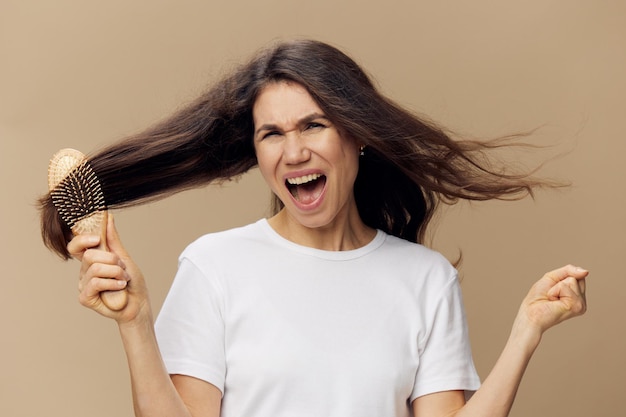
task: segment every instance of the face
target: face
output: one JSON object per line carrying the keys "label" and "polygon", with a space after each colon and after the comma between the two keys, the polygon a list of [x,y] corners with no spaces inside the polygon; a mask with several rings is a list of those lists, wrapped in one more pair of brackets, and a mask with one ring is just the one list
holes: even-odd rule
{"label": "face", "polygon": [[349,221],[350,216],[358,215],[353,193],[353,186],[358,170],[359,146],[355,141],[340,134],[305,88],[298,84],[289,82],[276,82],[268,85],[261,91],[253,107],[254,131],[254,142],[259,168],[266,182],[284,204],[289,219],[310,228],[333,226],[337,221]]}

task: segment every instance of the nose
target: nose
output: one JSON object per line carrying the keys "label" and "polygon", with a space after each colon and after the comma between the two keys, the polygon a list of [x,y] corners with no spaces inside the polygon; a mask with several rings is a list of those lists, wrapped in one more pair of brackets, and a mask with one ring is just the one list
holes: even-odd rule
{"label": "nose", "polygon": [[285,140],[283,142],[283,159],[286,164],[299,164],[305,162],[310,159],[311,153],[305,139],[298,133],[293,131],[286,134]]}

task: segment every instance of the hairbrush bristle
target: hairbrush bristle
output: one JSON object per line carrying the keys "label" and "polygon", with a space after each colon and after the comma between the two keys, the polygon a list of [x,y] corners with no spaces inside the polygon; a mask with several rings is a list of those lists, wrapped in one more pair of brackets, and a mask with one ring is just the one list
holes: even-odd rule
{"label": "hairbrush bristle", "polygon": [[71,149],[64,149],[56,154],[51,161],[49,169],[49,182],[51,199],[61,218],[72,230],[76,234],[97,232],[101,226],[103,215],[106,205],[100,183],[95,173],[81,152]]}

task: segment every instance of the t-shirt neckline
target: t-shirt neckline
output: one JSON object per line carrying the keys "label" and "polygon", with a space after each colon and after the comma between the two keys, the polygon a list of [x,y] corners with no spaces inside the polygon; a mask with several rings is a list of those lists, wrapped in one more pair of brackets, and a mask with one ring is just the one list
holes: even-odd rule
{"label": "t-shirt neckline", "polygon": [[262,218],[256,222],[274,243],[284,247],[289,250],[297,252],[306,255],[329,260],[339,261],[352,260],[367,255],[382,245],[385,241],[386,235],[383,231],[377,229],[376,234],[372,240],[362,247],[350,250],[342,251],[331,251],[314,248],[298,244],[287,239],[282,236],[272,228],[266,218]]}

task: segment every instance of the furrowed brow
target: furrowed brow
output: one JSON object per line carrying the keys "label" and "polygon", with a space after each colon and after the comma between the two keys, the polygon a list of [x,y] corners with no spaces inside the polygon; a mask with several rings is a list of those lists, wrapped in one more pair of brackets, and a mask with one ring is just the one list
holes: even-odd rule
{"label": "furrowed brow", "polygon": [[[321,119],[328,120],[327,116],[322,113],[315,112],[301,118],[297,123],[297,126],[305,125],[310,122],[317,119]],[[271,131],[275,130],[280,131],[282,130],[278,125],[274,124],[263,124],[255,131],[254,135],[257,136],[260,132],[265,131]]]}
{"label": "furrowed brow", "polygon": [[273,124],[264,124],[258,128],[255,132],[255,136],[257,136],[260,132],[264,131],[279,130],[277,125]]}
{"label": "furrowed brow", "polygon": [[298,123],[299,126],[305,125],[313,121],[313,120],[320,119],[328,120],[328,118],[322,113],[315,112],[315,113],[310,114],[302,118]]}

